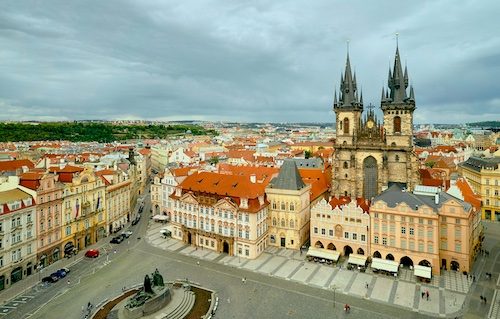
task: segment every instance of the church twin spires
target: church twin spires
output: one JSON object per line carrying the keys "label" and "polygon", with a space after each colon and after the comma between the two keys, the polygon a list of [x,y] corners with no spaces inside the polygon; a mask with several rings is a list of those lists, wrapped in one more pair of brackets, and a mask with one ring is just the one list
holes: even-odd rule
{"label": "church twin spires", "polygon": [[[400,58],[399,49],[397,46],[393,70],[389,69],[388,80],[388,89],[382,88],[381,105],[382,110],[389,109],[407,109],[413,111],[415,108],[415,100],[413,87],[411,85],[408,95],[407,90],[409,83],[408,73],[406,66],[403,74]],[[356,75],[352,75],[350,63],[349,54],[347,54],[345,73],[341,75],[340,91],[337,98],[337,92],[335,91],[333,104],[334,110],[363,110],[363,102],[362,93],[358,96],[356,79]]]}

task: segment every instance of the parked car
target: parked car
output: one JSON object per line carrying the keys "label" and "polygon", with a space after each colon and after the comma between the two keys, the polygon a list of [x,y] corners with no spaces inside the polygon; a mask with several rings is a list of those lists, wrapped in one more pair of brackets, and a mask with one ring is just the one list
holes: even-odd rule
{"label": "parked car", "polygon": [[97,258],[99,255],[99,250],[97,249],[90,249],[86,251],[85,256],[91,258]]}
{"label": "parked car", "polygon": [[140,220],[140,215],[139,215],[132,221],[132,225],[134,225],[138,224],[138,223]]}
{"label": "parked car", "polygon": [[161,230],[160,228],[160,234],[162,234],[165,238],[167,237],[171,237],[171,231],[166,228],[162,228]]}
{"label": "parked car", "polygon": [[123,237],[121,236],[115,236],[117,237],[112,238],[110,242],[110,243],[117,244],[121,243],[123,241]]}
{"label": "parked car", "polygon": [[125,238],[129,238],[133,233],[132,231],[126,230],[128,231],[123,231],[121,234],[122,237]]}
{"label": "parked car", "polygon": [[52,275],[47,276],[43,278],[42,277],[42,282],[45,283],[53,283],[58,281],[59,279],[59,277],[54,275],[55,274],[50,274]]}
{"label": "parked car", "polygon": [[61,269],[58,270],[51,274],[51,276],[56,276],[60,279],[65,277],[67,274],[65,270]]}
{"label": "parked car", "polygon": [[58,270],[59,271],[63,271],[67,274],[71,273],[70,272],[70,269],[65,267]]}

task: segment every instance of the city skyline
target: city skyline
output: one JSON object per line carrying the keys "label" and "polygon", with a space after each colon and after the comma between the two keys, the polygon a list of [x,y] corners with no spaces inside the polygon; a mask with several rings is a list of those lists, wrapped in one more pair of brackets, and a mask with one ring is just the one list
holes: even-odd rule
{"label": "city skyline", "polygon": [[498,119],[500,98],[495,94],[500,88],[494,78],[500,52],[500,39],[495,31],[495,1],[485,4],[465,3],[457,6],[451,1],[413,3],[405,5],[392,1],[383,5],[359,2],[353,4],[318,2],[306,7],[297,2],[287,3],[250,2],[241,4],[210,2],[200,3],[126,2],[64,3],[27,2],[0,5],[0,92],[1,120],[82,120],[86,119],[173,120],[191,120],[253,122],[316,122],[333,123],[333,94],[345,66],[346,42],[349,41],[351,63],[366,106],[371,103],[379,108],[381,87],[387,85],[387,73],[395,54],[397,32],[402,62],[408,69],[416,100],[415,123],[457,123]]}

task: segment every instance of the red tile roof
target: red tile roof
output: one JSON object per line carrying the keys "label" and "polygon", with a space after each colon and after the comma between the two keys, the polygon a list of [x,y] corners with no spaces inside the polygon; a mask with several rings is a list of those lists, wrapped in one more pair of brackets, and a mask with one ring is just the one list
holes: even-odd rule
{"label": "red tile roof", "polygon": [[464,201],[468,202],[476,208],[476,210],[479,210],[481,206],[481,199],[480,195],[476,194],[475,194],[470,185],[465,178],[458,178],[456,182],[456,186],[458,187],[461,192],[463,197],[464,197]]}
{"label": "red tile roof", "polygon": [[22,160],[1,161],[0,162],[0,172],[13,171],[15,171],[22,168],[23,167],[34,168],[34,163],[29,160],[25,159],[20,159]]}
{"label": "red tile roof", "polygon": [[[333,196],[330,200],[330,205],[334,208],[349,204],[351,202],[351,198],[348,196],[341,196],[338,198]],[[369,213],[370,202],[369,201],[364,199],[365,198],[356,198],[356,205],[363,209],[364,212]]]}

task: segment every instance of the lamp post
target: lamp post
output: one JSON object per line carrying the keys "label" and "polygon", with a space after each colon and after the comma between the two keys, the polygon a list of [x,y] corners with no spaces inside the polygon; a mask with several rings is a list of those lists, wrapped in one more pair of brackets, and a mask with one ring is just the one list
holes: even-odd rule
{"label": "lamp post", "polygon": [[333,290],[333,306],[335,309],[336,299],[335,301],[336,297],[335,299],[336,293],[336,289],[339,288],[335,285],[331,285],[333,286],[329,286],[331,287],[329,288]]}

